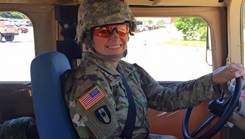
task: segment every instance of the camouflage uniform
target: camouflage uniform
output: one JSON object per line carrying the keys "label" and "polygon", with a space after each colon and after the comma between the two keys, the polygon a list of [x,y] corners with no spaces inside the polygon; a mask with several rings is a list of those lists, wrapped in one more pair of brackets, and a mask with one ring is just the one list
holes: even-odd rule
{"label": "camouflage uniform", "polygon": [[146,118],[146,113],[148,108],[152,108],[161,111],[173,111],[191,106],[194,106],[203,101],[207,101],[217,96],[216,95],[211,84],[211,73],[196,80],[182,83],[168,87],[164,87],[158,84],[146,71],[136,64],[130,64],[123,61],[119,61],[116,70],[105,61],[111,60],[109,56],[96,53],[92,46],[91,28],[108,24],[122,23],[127,22],[130,26],[129,35],[133,32],[136,27],[136,21],[126,1],[127,0],[107,0],[106,2],[103,0],[85,0],[80,6],[78,13],[77,35],[76,36],[77,42],[85,44],[88,51],[84,53],[83,63],[75,69],[70,70],[65,73],[63,77],[63,82],[65,95],[70,112],[71,118],[79,136],[81,139],[97,138],[101,139],[120,138],[121,133],[125,126],[125,123],[128,111],[128,102],[125,88],[123,85],[121,76],[117,70],[120,70],[125,77],[131,89],[136,107],[136,116],[135,127],[133,133],[133,138],[143,138],[147,136],[149,131],[148,130],[149,125]]}
{"label": "camouflage uniform", "polygon": [[[123,86],[121,77],[117,70],[107,64],[101,59],[92,53],[86,52],[85,54],[83,63],[75,69],[67,71],[64,75],[64,89],[67,101],[69,106],[71,118],[80,137],[81,138],[119,138],[119,137],[125,125],[128,109],[128,102],[125,87]],[[136,64],[130,64],[124,61],[120,61],[118,64],[118,68],[124,75],[131,89],[136,107],[136,115],[135,127],[133,133],[133,139],[140,135],[147,135],[149,125],[146,118],[146,114],[148,107],[156,110],[169,112],[188,107],[197,105],[202,102],[218,97],[213,88],[211,81],[211,73],[200,78],[186,82],[181,83],[167,87],[162,86],[149,75],[146,71]],[[101,96],[95,101],[92,97],[92,102],[84,102],[84,98],[88,95],[94,95],[94,91]]]}
{"label": "camouflage uniform", "polygon": [[0,139],[39,139],[36,123],[34,119],[30,117],[19,117],[21,118],[17,118],[5,121],[4,122],[0,124]]}

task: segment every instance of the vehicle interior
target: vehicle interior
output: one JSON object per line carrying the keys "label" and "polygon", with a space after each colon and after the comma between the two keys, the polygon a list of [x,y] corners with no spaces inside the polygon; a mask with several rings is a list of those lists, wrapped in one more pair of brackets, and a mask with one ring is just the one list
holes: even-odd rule
{"label": "vehicle interior", "polygon": [[[136,19],[140,21],[139,26],[144,27],[136,31],[134,36],[130,36],[129,45],[129,53],[124,60],[141,65],[148,72],[163,86],[167,86],[187,80],[198,78],[213,71],[218,68],[232,62],[240,63],[244,65],[244,23],[245,15],[244,0],[136,0],[127,0]],[[23,116],[30,116],[37,119],[39,134],[40,138],[44,139],[53,138],[49,136],[52,132],[57,133],[66,138],[76,138],[76,137],[68,116],[58,118],[62,111],[67,112],[62,101],[62,94],[51,94],[55,91],[63,93],[59,90],[54,90],[44,87],[53,80],[58,82],[54,86],[59,88],[60,75],[67,69],[77,67],[82,60],[84,48],[75,41],[78,7],[83,0],[23,0],[19,1],[15,0],[0,0],[0,12],[19,12],[27,16],[30,20],[32,25],[27,33],[19,33],[12,42],[0,41],[0,62],[1,66],[0,75],[0,122],[11,119]],[[236,79],[235,89],[233,97],[231,101],[222,115],[217,117],[209,123],[207,119],[211,112],[208,109],[210,102],[204,102],[199,105],[192,108],[191,117],[186,117],[187,109],[180,110],[172,112],[165,112],[149,109],[147,115],[150,126],[150,133],[165,135],[172,135],[180,139],[188,138],[183,133],[183,124],[192,133],[197,129],[197,133],[189,138],[236,139],[245,139],[245,108],[242,103],[245,97],[242,93],[242,81]],[[198,18],[205,22],[205,26],[201,26],[205,31],[203,39],[200,32],[190,40],[183,39],[183,33],[181,29],[176,29],[178,19],[185,18],[189,19]],[[54,125],[58,120],[63,122],[69,129],[60,129],[61,125]],[[209,124],[200,129],[198,126],[205,121]],[[58,73],[53,77],[47,75],[54,70]],[[28,59],[25,64],[18,61],[24,58]],[[52,101],[55,97],[55,95],[59,95],[59,100]],[[160,29],[152,29],[153,25],[157,25]],[[199,28],[195,27],[191,30],[195,32]],[[39,110],[45,106],[46,110]],[[40,92],[35,96],[34,92]],[[216,129],[217,122],[220,125]],[[54,130],[44,129],[48,127]],[[144,25],[151,25],[151,28]],[[74,133],[68,135],[70,131]],[[153,35],[148,32],[154,33]]]}

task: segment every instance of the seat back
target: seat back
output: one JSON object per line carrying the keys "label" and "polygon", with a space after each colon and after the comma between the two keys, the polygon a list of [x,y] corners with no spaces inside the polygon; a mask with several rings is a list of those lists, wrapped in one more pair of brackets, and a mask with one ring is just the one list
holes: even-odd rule
{"label": "seat back", "polygon": [[77,139],[78,136],[72,124],[67,107],[66,108],[64,96],[62,92],[62,86],[61,77],[64,72],[70,68],[70,66],[66,56],[61,53],[57,52],[47,51],[36,56],[33,60],[31,64],[31,80],[33,100],[35,115],[40,139]]}

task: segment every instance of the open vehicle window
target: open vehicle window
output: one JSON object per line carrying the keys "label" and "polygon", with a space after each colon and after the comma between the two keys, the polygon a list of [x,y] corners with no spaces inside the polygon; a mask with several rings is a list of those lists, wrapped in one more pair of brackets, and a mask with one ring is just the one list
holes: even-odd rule
{"label": "open vehicle window", "polygon": [[34,46],[34,40],[33,29],[32,24],[29,18],[23,14],[18,12],[0,12],[0,66],[1,64],[0,73],[0,81],[30,81],[30,64],[35,55]]}
{"label": "open vehicle window", "polygon": [[207,35],[208,37],[207,25],[205,21],[199,18],[193,17],[185,18],[171,17],[165,18],[137,18],[137,32],[134,36],[130,36],[128,46],[128,54],[124,60],[132,63],[136,63],[140,66],[144,68],[152,77],[158,81],[182,81],[189,80],[197,78],[201,76],[212,72],[212,66],[211,46],[207,46],[208,42]]}

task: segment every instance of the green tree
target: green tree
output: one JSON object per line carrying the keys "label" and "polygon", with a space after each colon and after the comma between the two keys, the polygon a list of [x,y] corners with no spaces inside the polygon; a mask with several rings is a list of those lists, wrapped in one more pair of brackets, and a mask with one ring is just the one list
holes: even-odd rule
{"label": "green tree", "polygon": [[185,40],[206,40],[207,30],[207,24],[203,19],[199,18],[190,17],[186,18],[185,17],[183,18],[175,18],[174,23],[175,27],[180,31],[182,31],[184,39]]}
{"label": "green tree", "polygon": [[0,12],[0,17],[7,18],[23,19],[26,19],[27,17],[27,16],[19,12]]}
{"label": "green tree", "polygon": [[156,26],[164,27],[165,22],[164,19],[160,19],[162,20],[158,20],[156,24],[158,25]]}
{"label": "green tree", "polygon": [[153,22],[152,20],[147,20],[147,22],[150,26]]}

